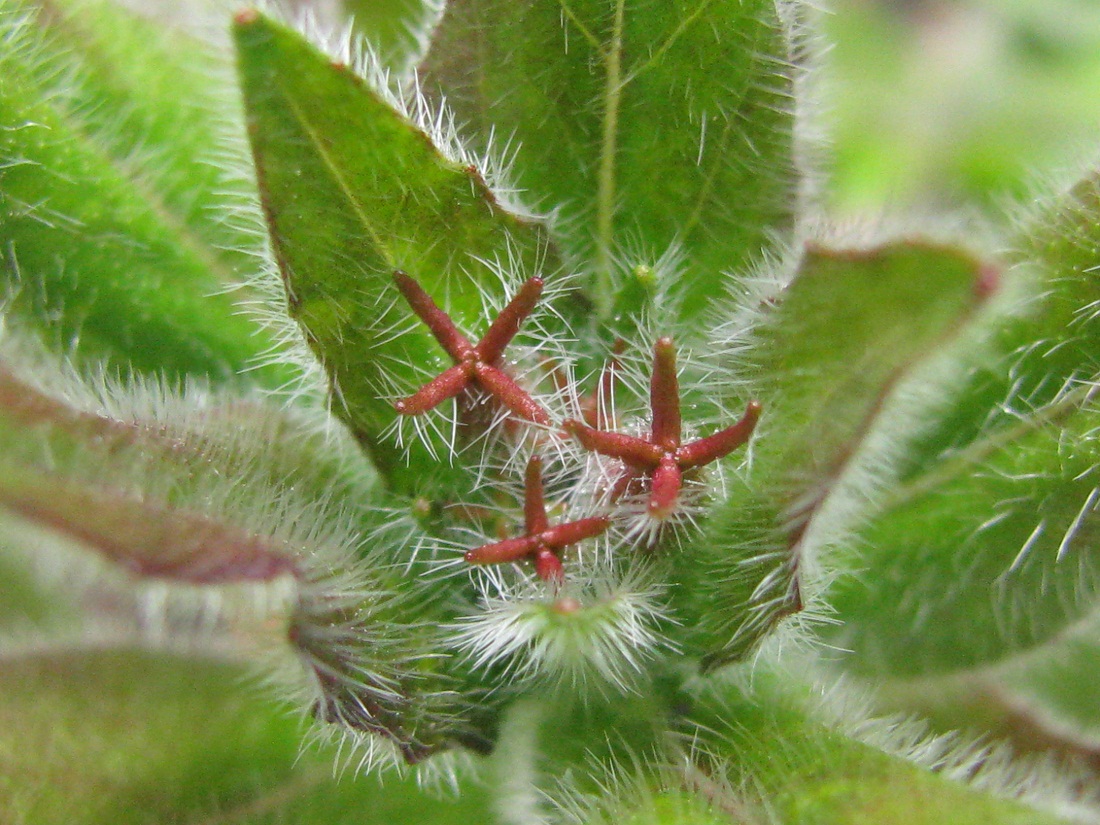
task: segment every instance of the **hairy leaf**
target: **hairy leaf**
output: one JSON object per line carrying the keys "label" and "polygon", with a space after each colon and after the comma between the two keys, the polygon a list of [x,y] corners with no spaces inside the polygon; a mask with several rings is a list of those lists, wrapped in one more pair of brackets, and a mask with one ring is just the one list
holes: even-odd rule
{"label": "hairy leaf", "polygon": [[487,800],[479,787],[463,785],[461,798],[443,800],[422,792],[414,779],[390,776],[385,780],[333,773],[333,762],[343,758],[329,745],[301,752],[299,724],[286,709],[242,684],[243,669],[236,665],[126,651],[91,654],[41,654],[5,664],[0,675],[0,774],[0,806],[13,821],[57,825],[135,824],[153,822],[230,822],[245,825],[278,822],[372,825],[419,821],[439,824],[485,821]]}
{"label": "hairy leaf", "polygon": [[[493,707],[488,701],[457,714],[453,689],[463,671],[439,656],[440,642],[431,627],[451,617],[414,574],[409,547],[419,536],[412,514],[341,462],[334,435],[318,434],[299,422],[240,403],[181,420],[140,414],[122,417],[91,402],[83,409],[44,391],[6,367],[0,370],[0,512],[6,518],[8,555],[23,567],[53,570],[66,565],[86,571],[67,587],[88,603],[88,626],[96,628],[119,611],[134,635],[144,639],[144,625],[155,629],[151,643],[161,646],[193,644],[187,623],[207,626],[206,635],[218,639],[240,591],[254,599],[243,611],[282,629],[284,645],[303,661],[299,687],[314,686],[310,708],[326,723],[386,735],[412,761],[461,738],[482,748]],[[30,574],[47,586],[60,574]],[[131,609],[103,607],[137,601]],[[372,543],[381,534],[390,541]]]}
{"label": "hairy leaf", "polygon": [[1100,650],[1094,621],[1089,621],[1078,631],[1056,640],[1016,666],[1007,668],[998,681],[1007,706],[1016,710],[1018,715],[1031,722],[1033,731],[1046,733],[1045,745],[1060,745],[1064,751],[1086,755],[1095,760],[1100,753],[1100,699],[1093,676],[1100,670]]}
{"label": "hairy leaf", "polygon": [[[151,57],[151,40],[146,43],[145,61],[131,66],[132,74],[91,71],[86,64],[95,61],[95,40],[68,29],[41,31],[23,5],[7,0],[0,24],[6,47],[0,54],[0,70],[6,79],[0,92],[0,253],[5,280],[4,293],[11,312],[38,320],[43,337],[53,348],[89,360],[106,359],[119,369],[226,380],[250,368],[272,344],[223,291],[239,274],[243,258],[237,253],[221,253],[221,246],[240,247],[240,236],[217,224],[207,207],[238,205],[234,195],[216,196],[219,186],[209,166],[185,147],[179,154],[160,156],[143,147],[158,134],[186,130],[180,115],[167,110],[166,78],[195,80],[196,70],[176,76]],[[127,98],[129,117],[122,122],[106,114],[107,101]],[[186,124],[209,124],[213,116],[198,102]],[[288,376],[275,370],[265,378],[281,382]]]}
{"label": "hairy leaf", "polygon": [[401,75],[413,68],[427,49],[429,36],[442,8],[437,0],[343,0],[344,11],[354,20],[356,30],[364,35],[383,63]]}
{"label": "hairy leaf", "polygon": [[[470,488],[473,475],[448,470],[450,424],[423,439],[411,439],[406,455],[387,430],[395,426],[394,400],[411,391],[450,364],[423,324],[418,322],[392,281],[396,269],[415,277],[474,341],[488,326],[483,301],[505,302],[518,286],[517,271],[525,278],[556,268],[541,226],[511,213],[496,198],[474,166],[446,155],[384,96],[344,66],[336,66],[288,30],[257,15],[240,15],[236,28],[242,80],[262,196],[294,315],[327,370],[337,400],[333,410],[346,420],[382,472],[398,490],[430,485],[447,489],[447,478],[462,491]],[[501,267],[514,274],[510,283],[502,283]]]}
{"label": "hairy leaf", "polygon": [[671,246],[683,252],[683,269],[675,285],[663,284],[673,294],[683,293],[683,315],[696,315],[714,295],[725,273],[756,260],[792,222],[797,178],[793,156],[793,82],[797,71],[789,33],[772,0],[701,0],[697,2],[652,3],[629,0],[563,0],[559,2],[464,0],[449,3],[425,67],[462,119],[486,143],[492,135],[515,153],[514,174],[526,197],[542,209],[559,211],[572,254],[594,258],[596,270],[590,293],[606,321],[616,311],[635,309],[616,303],[621,262],[627,269],[656,262]]}
{"label": "hairy leaf", "polygon": [[991,663],[1044,642],[1093,611],[1100,574],[1093,551],[1100,529],[1100,494],[1096,474],[1100,413],[1080,390],[1011,429],[977,444],[930,474],[898,490],[882,512],[856,539],[862,574],[841,581],[832,593],[834,604],[845,622],[839,643],[854,653],[852,667],[901,676],[942,673]]}
{"label": "hairy leaf", "polygon": [[1012,428],[1017,419],[1052,403],[1070,386],[1091,380],[1100,370],[1100,315],[1100,272],[1096,267],[1100,236],[1100,174],[1091,174],[1066,191],[1039,200],[1016,225],[1010,256],[1015,265],[1005,280],[1022,294],[1022,305],[993,332],[992,340],[980,348],[963,391],[935,424],[914,446],[906,468],[910,476],[917,477],[929,463],[999,428]]}
{"label": "hairy leaf", "polygon": [[[997,778],[999,765],[983,766],[974,750],[958,743],[923,741],[918,723],[866,717],[836,696],[823,701],[793,672],[760,662],[748,684],[743,674],[711,674],[675,691],[667,684],[650,685],[642,694],[581,703],[548,696],[516,709],[492,764],[507,775],[518,797],[559,801],[562,777],[569,778],[565,814],[573,821],[600,823],[653,823],[657,825],[704,825],[775,822],[802,825],[871,825],[910,824],[1053,823],[1063,820],[1010,798],[1026,788]],[[940,775],[912,763],[923,758],[936,763]],[[881,749],[860,739],[892,743]],[[1049,790],[1045,802],[1053,809],[1058,805]],[[525,810],[524,822],[536,818]],[[651,723],[658,718],[667,730]]]}
{"label": "hairy leaf", "polygon": [[66,101],[72,116],[156,204],[163,219],[179,228],[181,242],[199,250],[218,280],[227,287],[248,279],[259,263],[263,226],[253,183],[248,172],[249,158],[239,103],[228,91],[233,66],[224,53],[178,29],[167,29],[108,0],[24,0],[28,7],[41,8],[36,20],[44,35],[44,46],[58,64],[71,63],[73,88]]}
{"label": "hairy leaf", "polygon": [[910,452],[906,484],[889,499],[886,511],[858,539],[860,578],[844,581],[836,592],[836,606],[845,622],[844,638],[854,647],[853,667],[908,676],[974,668],[1038,646],[1087,614],[1094,606],[1097,574],[1089,549],[1096,528],[1096,412],[1088,385],[1098,370],[1100,280],[1095,270],[1100,184],[1094,174],[1063,193],[1040,202],[1016,230],[1015,269],[1010,275],[1029,296],[1029,305],[998,327],[986,358],[940,423]]}
{"label": "hairy leaf", "polygon": [[692,543],[690,561],[677,562],[692,612],[719,659],[741,656],[783,616],[802,609],[800,574],[807,532],[877,422],[877,414],[899,379],[961,328],[992,289],[992,272],[963,250],[917,241],[900,241],[869,250],[833,250],[810,246],[806,251],[793,281],[762,321],[751,358],[750,389],[764,407],[746,489],[738,485],[699,540]]}
{"label": "hairy leaf", "polygon": [[[1006,781],[999,790],[995,766],[983,777],[984,766],[964,747],[952,754],[950,745],[928,753],[938,762],[939,775],[920,769],[903,755],[888,753],[857,740],[862,737],[889,741],[889,732],[899,726],[898,720],[848,718],[803,696],[790,675],[764,672],[754,676],[751,691],[720,681],[703,685],[683,726],[684,740],[691,743],[699,769],[694,777],[701,793],[720,800],[740,794],[758,806],[744,805],[759,816],[762,811],[779,822],[851,825],[858,823],[974,823],[1056,823],[1062,818],[1005,798],[1019,791]],[[908,737],[899,736],[896,743],[916,756],[920,750],[919,738],[910,731]],[[966,779],[986,788],[967,787]],[[1049,808],[1058,804],[1048,798]]]}

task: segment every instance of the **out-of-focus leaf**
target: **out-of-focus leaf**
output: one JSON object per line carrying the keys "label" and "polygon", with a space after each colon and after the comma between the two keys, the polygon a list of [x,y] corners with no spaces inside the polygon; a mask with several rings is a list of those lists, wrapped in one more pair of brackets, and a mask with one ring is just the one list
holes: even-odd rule
{"label": "out-of-focus leaf", "polygon": [[720,660],[740,656],[783,616],[801,609],[800,574],[806,532],[875,424],[880,407],[900,378],[959,330],[981,304],[993,284],[991,271],[961,249],[916,241],[900,241],[870,250],[844,251],[808,247],[795,278],[759,330],[750,371],[750,390],[763,406],[759,438],[755,443],[747,487],[739,486],[718,509],[712,523],[674,568],[685,583],[680,589],[697,621],[703,642]]}
{"label": "out-of-focus leaf", "polygon": [[65,106],[83,133],[94,139],[157,207],[163,219],[178,228],[181,242],[200,252],[217,281],[228,287],[246,279],[259,264],[256,256],[263,230],[255,188],[247,171],[250,160],[239,101],[228,91],[233,78],[232,65],[223,53],[183,31],[156,24],[109,0],[24,0],[24,5],[40,10],[35,18],[51,61],[73,64],[72,91],[64,97]]}
{"label": "out-of-focus leaf", "polygon": [[1080,781],[1093,771],[1100,757],[1100,692],[1093,677],[1100,663],[1100,647],[1097,643],[1097,624],[1094,616],[1040,646],[992,666],[981,664],[970,670],[906,679],[878,680],[877,699],[882,706],[907,713],[918,713],[942,733],[959,730],[980,731],[985,735],[1011,744],[1015,752],[1061,758],[1052,764],[1062,776]]}
{"label": "out-of-focus leaf", "polygon": [[254,486],[268,490],[291,489],[300,500],[326,501],[347,508],[367,502],[375,486],[370,469],[350,439],[337,432],[319,432],[316,421],[247,397],[224,396],[215,402],[201,391],[179,392],[154,384],[125,388],[109,383],[99,388],[28,353],[11,352],[0,358],[0,460],[71,481],[79,478],[92,494],[105,487],[128,493],[137,501],[159,498],[178,502],[190,498],[202,508],[262,506],[255,490],[240,490],[233,502],[223,497],[208,501],[210,483],[233,484],[233,479],[248,479]]}
{"label": "out-of-focus leaf", "polygon": [[427,75],[441,86],[448,102],[481,140],[511,141],[516,180],[540,209],[559,209],[574,255],[596,257],[596,275],[590,294],[605,316],[637,308],[618,304],[614,286],[617,264],[651,264],[673,245],[684,252],[684,272],[671,292],[683,292],[685,317],[701,311],[719,290],[724,274],[758,258],[791,223],[798,180],[793,159],[792,79],[797,71],[787,28],[771,0],[663,3],[591,0],[563,3],[470,0],[449,4],[426,62]]}
{"label": "out-of-focus leaf", "polygon": [[[198,443],[188,444],[151,422],[117,420],[106,415],[77,409],[25,382],[5,364],[0,366],[0,506],[32,523],[60,533],[140,577],[162,578],[194,584],[211,584],[239,580],[267,580],[295,572],[294,550],[277,541],[255,535],[240,527],[218,522],[195,509],[170,503],[170,497],[181,498],[181,489],[171,490],[168,481],[174,472],[186,478],[189,465],[196,469],[210,454]],[[133,489],[135,481],[142,478],[142,467],[159,460],[164,490]]]}
{"label": "out-of-focus leaf", "polygon": [[837,642],[854,654],[849,664],[857,669],[905,677],[962,670],[993,662],[1043,643],[1094,610],[1100,573],[1094,551],[1100,526],[1100,490],[1096,475],[1100,413],[1082,388],[1009,430],[980,443],[896,492],[882,513],[854,540],[860,574],[840,581],[831,596],[843,624]]}
{"label": "out-of-focus leaf", "polygon": [[292,551],[279,543],[191,511],[132,497],[122,491],[105,489],[92,491],[48,473],[34,471],[0,460],[0,506],[36,523],[59,531],[74,540],[82,542],[108,560],[139,575],[201,585],[243,581],[267,581],[295,573],[296,567]]}
{"label": "out-of-focus leaf", "polygon": [[1039,204],[1017,230],[1017,273],[1036,296],[1028,312],[1001,327],[992,345],[998,357],[992,366],[977,372],[941,424],[917,445],[905,485],[893,498],[893,506],[861,536],[858,566],[865,573],[847,581],[836,591],[836,603],[855,653],[852,666],[904,676],[972,668],[1038,645],[1085,616],[1094,606],[1097,573],[1089,548],[1096,526],[1096,405],[1082,402],[1099,365],[1100,331],[1096,310],[1100,287],[1095,266],[1100,214],[1100,178],[1093,174],[1068,191]]}
{"label": "out-of-focus leaf", "polygon": [[791,683],[791,674],[762,673],[754,677],[750,691],[717,681],[703,686],[684,728],[684,738],[695,748],[701,768],[696,778],[701,793],[722,796],[745,788],[744,797],[757,800],[758,808],[746,807],[759,816],[765,811],[772,820],[810,825],[953,823],[972,825],[991,822],[1027,825],[1061,822],[1060,818],[966,785],[960,779],[972,779],[980,786],[982,767],[959,751],[960,765],[954,767],[949,754],[940,753],[940,768],[948,776],[939,776],[904,759],[853,740],[844,728],[848,723],[868,734],[876,725],[895,726],[897,720],[863,721],[825,718]]}
{"label": "out-of-focus leaf", "polygon": [[1100,670],[1100,643],[1095,622],[1090,622],[1080,632],[1072,633],[1039,651],[1037,655],[1005,670],[998,680],[1008,702],[1022,713],[1031,712],[1037,727],[1042,726],[1053,740],[1062,733],[1070,746],[1082,749],[1089,748],[1094,759],[1100,756],[1100,690],[1094,677]]}
{"label": "out-of-focus leaf", "polygon": [[159,822],[227,822],[256,825],[284,822],[383,825],[400,822],[464,823],[489,820],[483,788],[464,782],[460,798],[445,800],[423,793],[412,777],[365,778],[349,773],[334,777],[335,747],[310,748],[302,755],[300,725],[286,709],[243,683],[242,668],[225,664],[124,651],[93,654],[41,655],[4,663],[0,678],[0,808],[10,821],[40,825],[126,825]]}
{"label": "out-of-focus leaf", "polygon": [[0,638],[9,635],[30,632],[30,628],[40,628],[53,624],[63,623],[72,617],[72,599],[63,599],[43,585],[41,573],[36,574],[26,558],[21,558],[14,546],[12,520],[0,512]]}
{"label": "out-of-focus leaf", "polygon": [[430,447],[412,438],[406,456],[389,432],[397,417],[392,402],[451,364],[424,325],[417,321],[392,282],[395,270],[404,270],[416,279],[475,341],[488,326],[483,298],[508,299],[496,267],[507,266],[530,276],[556,269],[541,225],[511,214],[493,195],[477,169],[447,157],[386,99],[343,66],[335,65],[287,29],[253,13],[239,16],[236,31],[242,81],[262,196],[294,315],[329,374],[335,396],[334,411],[346,420],[382,472],[398,490],[431,484],[446,490],[448,476],[463,494],[472,487],[470,474],[448,467],[446,434],[432,433]]}
{"label": "out-of-focus leaf", "polygon": [[1011,257],[1017,264],[1007,277],[1028,294],[1026,306],[995,329],[990,342],[978,350],[978,358],[962,391],[933,427],[915,442],[903,471],[914,478],[948,452],[959,449],[995,429],[1014,426],[1017,419],[1054,402],[1067,387],[1091,380],[1100,370],[1100,272],[1096,268],[1100,238],[1100,174],[1093,173],[1066,191],[1039,201],[1016,228]]}
{"label": "out-of-focus leaf", "polygon": [[353,18],[355,29],[365,37],[385,65],[400,74],[413,68],[427,50],[431,30],[443,5],[422,0],[343,0],[344,11]]}
{"label": "out-of-focus leaf", "polygon": [[[7,0],[0,20],[5,47],[0,57],[4,83],[0,93],[0,245],[10,312],[34,318],[50,346],[88,360],[105,359],[122,371],[164,372],[176,378],[191,374],[221,381],[251,368],[272,343],[223,291],[245,264],[242,252],[221,252],[220,246],[240,249],[242,236],[217,222],[233,215],[214,211],[215,204],[239,206],[240,192],[219,198],[216,176],[200,158],[159,154],[142,143],[169,129],[184,131],[194,122],[201,134],[216,114],[171,115],[166,87],[171,81],[197,83],[197,68],[176,77],[143,48],[144,60],[112,73],[109,55],[98,55],[93,38],[65,29],[41,31],[32,8]],[[106,113],[109,101],[127,97],[129,116],[116,123]],[[83,48],[105,61],[97,72],[86,68],[93,59]],[[265,379],[281,382],[288,377],[273,370]]]}
{"label": "out-of-focus leaf", "polygon": [[[88,409],[62,399],[91,391],[78,385],[53,395],[35,386],[32,380],[0,365],[0,516],[5,516],[7,558],[21,560],[31,581],[65,594],[67,606],[85,605],[90,629],[121,620],[123,639],[136,637],[157,646],[191,645],[196,624],[203,649],[235,634],[226,624],[236,612],[282,629],[282,643],[310,665],[323,701],[322,721],[387,735],[414,760],[460,739],[484,748],[497,702],[461,702],[455,688],[468,671],[439,655],[442,642],[434,628],[452,618],[454,609],[412,571],[416,543],[422,536],[406,505],[356,471],[356,461],[340,462],[341,447],[363,461],[355,445],[333,433],[318,433],[285,413],[242,402],[237,410],[231,402],[177,419],[150,414],[121,417],[91,401]],[[31,594],[17,586],[15,596],[31,596],[23,623],[48,639],[57,635]],[[59,583],[64,565],[87,572]],[[68,628],[78,650],[85,636]]]}
{"label": "out-of-focus leaf", "polygon": [[[585,703],[553,702],[547,696],[518,710],[503,737],[499,756],[510,779],[518,784],[521,776],[537,786],[530,794],[553,800],[561,777],[568,776],[572,795],[565,810],[572,821],[658,825],[712,825],[716,823],[790,823],[794,825],[920,825],[1002,823],[1037,825],[1062,821],[1007,797],[1020,790],[994,779],[997,766],[983,766],[966,746],[925,746],[925,753],[935,753],[939,775],[897,753],[888,753],[859,739],[889,740],[898,719],[872,719],[810,692],[798,676],[765,660],[757,662],[750,681],[728,671],[694,680],[688,687],[665,694],[658,685],[641,695]],[[920,752],[921,738],[912,722],[903,722],[911,727],[896,738],[900,751]],[[539,771],[521,769],[536,753]]]}

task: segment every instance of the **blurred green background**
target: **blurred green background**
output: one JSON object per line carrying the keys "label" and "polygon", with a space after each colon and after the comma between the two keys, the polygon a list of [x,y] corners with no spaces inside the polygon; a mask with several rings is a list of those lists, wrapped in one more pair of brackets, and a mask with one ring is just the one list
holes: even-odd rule
{"label": "blurred green background", "polygon": [[826,105],[821,114],[834,143],[829,203],[839,214],[862,212],[888,203],[937,208],[972,202],[991,207],[1009,198],[1025,197],[1044,181],[1076,178],[1083,163],[1093,163],[1100,130],[1100,2],[1090,0],[833,0],[823,19],[827,39],[832,41],[825,78]]}

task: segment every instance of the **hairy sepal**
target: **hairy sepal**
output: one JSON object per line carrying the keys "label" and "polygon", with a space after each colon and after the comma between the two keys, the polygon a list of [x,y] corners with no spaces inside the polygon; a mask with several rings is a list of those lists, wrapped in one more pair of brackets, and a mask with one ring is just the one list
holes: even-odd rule
{"label": "hairy sepal", "polygon": [[[134,618],[170,630],[150,635],[133,632],[130,639],[165,647],[192,645],[194,639],[176,637],[169,628],[206,623],[208,635],[249,635],[266,621],[267,650],[295,658],[297,665],[272,672],[283,693],[335,729],[385,737],[409,763],[464,740],[487,748],[481,722],[462,717],[470,706],[457,701],[458,671],[444,666],[443,648],[432,629],[452,616],[408,569],[404,542],[369,542],[386,529],[398,504],[381,487],[349,437],[319,421],[272,409],[255,400],[205,396],[196,388],[181,397],[159,385],[125,389],[107,380],[85,381],[8,342],[6,358],[0,365],[0,506],[8,517],[9,547],[18,550],[31,530],[50,537],[41,544],[42,555],[91,557],[100,567],[83,563],[81,569],[103,569],[101,593],[126,593],[125,579],[149,601],[134,606]],[[81,584],[81,601],[95,605],[92,584]],[[478,720],[491,718],[490,705],[477,708]],[[242,624],[228,618],[236,613],[250,617]],[[99,625],[105,619],[93,611],[89,622]],[[247,648],[239,655],[255,658],[257,651]],[[14,557],[26,565],[29,554]]]}
{"label": "hairy sepal", "polygon": [[523,580],[505,585],[502,576],[496,577],[496,593],[484,592],[474,612],[461,618],[448,632],[451,646],[469,661],[470,667],[505,690],[530,692],[563,691],[582,697],[593,696],[602,698],[632,692],[645,684],[655,663],[675,649],[669,638],[666,599],[654,570],[636,564],[632,570],[606,563],[581,565],[571,557],[569,579],[549,592],[545,581]]}
{"label": "hairy sepal", "polygon": [[[814,563],[807,540],[815,518],[834,494],[873,430],[890,423],[878,421],[884,402],[903,377],[932,352],[944,345],[971,319],[995,286],[995,271],[961,248],[926,241],[901,240],[866,249],[834,249],[808,244],[789,284],[757,310],[760,326],[747,343],[735,339],[731,353],[718,352],[719,371],[723,360],[748,365],[719,384],[747,393],[762,404],[763,411],[743,481],[731,485],[728,497],[713,508],[711,520],[698,538],[689,542],[675,569],[685,625],[714,664],[743,656],[785,616],[801,611],[812,595]],[[714,336],[721,341],[721,325]]]}

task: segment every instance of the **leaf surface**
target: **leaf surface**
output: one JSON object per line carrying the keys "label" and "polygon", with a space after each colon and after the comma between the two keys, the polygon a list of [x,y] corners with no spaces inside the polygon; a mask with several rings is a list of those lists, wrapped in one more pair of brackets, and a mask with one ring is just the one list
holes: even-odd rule
{"label": "leaf surface", "polygon": [[[24,622],[48,639],[68,633],[74,649],[95,644],[98,633],[166,648],[238,644],[231,618],[239,613],[280,633],[279,645],[309,664],[299,670],[303,699],[327,721],[387,736],[415,760],[460,738],[480,744],[487,735],[456,709],[454,687],[466,672],[439,656],[442,643],[434,628],[453,617],[431,586],[415,574],[412,557],[419,534],[407,502],[389,497],[341,451],[361,459],[357,446],[333,433],[320,433],[283,412],[241,402],[207,408],[183,418],[117,414],[110,405],[141,407],[141,400],[113,398],[105,409],[88,400],[83,408],[68,401],[90,392],[75,385],[54,396],[13,370],[0,367],[0,561],[23,573],[29,586],[12,585],[16,599],[26,603]],[[48,589],[61,606],[84,611],[82,626],[54,627],[49,609],[39,622],[35,590]],[[466,709],[483,721],[492,715],[494,703],[480,702]]]}
{"label": "leaf surface", "polygon": [[808,531],[878,423],[878,413],[899,380],[950,339],[981,306],[991,285],[992,272],[965,250],[926,242],[902,240],[867,250],[837,250],[808,246],[794,279],[765,314],[750,353],[749,388],[764,407],[746,481],[719,506],[700,539],[691,543],[689,558],[678,563],[692,614],[720,659],[740,656],[783,616],[802,609],[801,577]]}
{"label": "leaf surface", "polygon": [[1096,309],[1100,296],[1100,280],[1095,265],[1100,219],[1100,177],[1093,174],[1063,193],[1041,200],[1016,228],[1013,279],[1030,302],[998,327],[960,394],[934,429],[918,441],[902,470],[906,481],[859,539],[858,579],[846,579],[834,592],[846,640],[855,652],[852,667],[904,677],[960,671],[990,664],[1043,644],[1088,614],[1095,607],[1097,570],[1090,550],[1097,530],[1096,427],[1100,422],[1090,386],[1100,368],[1100,321]]}
{"label": "leaf surface", "polygon": [[844,625],[837,641],[853,652],[852,667],[906,678],[969,669],[1036,647],[1083,618],[1095,608],[1100,571],[1092,550],[1100,533],[1100,489],[1096,475],[1100,412],[1081,390],[1009,430],[978,444],[927,476],[901,489],[881,514],[858,536],[861,575],[840,581],[831,595]]}
{"label": "leaf surface", "polygon": [[[5,81],[0,92],[0,248],[9,312],[32,319],[52,348],[88,361],[104,359],[121,371],[164,372],[177,379],[190,374],[221,382],[251,369],[272,343],[223,291],[240,274],[246,255],[221,251],[223,246],[240,250],[242,235],[229,229],[242,192],[218,196],[219,185],[209,163],[182,150],[186,160],[156,148],[160,140],[181,129],[179,113],[168,108],[168,68],[155,60],[154,38],[143,43],[140,61],[114,72],[111,61],[121,56],[98,52],[94,40],[65,29],[39,29],[33,7],[8,1],[0,23],[7,46],[0,58]],[[215,115],[198,102],[187,117],[200,135],[210,135]],[[121,123],[104,114],[125,97],[129,115]],[[200,66],[206,59],[201,48],[182,39],[173,48],[195,54]],[[193,67],[173,80],[197,86],[201,71]],[[277,369],[254,377],[281,384],[289,375]]]}
{"label": "leaf surface", "polygon": [[561,0],[557,2],[465,0],[449,4],[426,62],[426,73],[441,87],[448,102],[484,143],[493,135],[515,152],[514,176],[538,209],[559,210],[569,252],[595,262],[591,294],[605,321],[615,312],[636,309],[617,300],[628,296],[618,266],[652,265],[673,245],[683,252],[683,271],[676,286],[664,284],[672,294],[683,293],[683,316],[694,316],[717,294],[725,273],[757,260],[792,223],[797,179],[794,161],[792,95],[796,56],[772,0],[699,0],[695,2],[651,3],[638,0]]}
{"label": "leaf surface", "polygon": [[438,20],[442,5],[424,0],[343,0],[344,11],[352,17],[356,30],[364,36],[385,65],[401,76],[415,67],[427,49],[431,29]]}
{"label": "leaf surface", "polygon": [[334,412],[344,418],[396,489],[412,489],[416,476],[446,490],[448,477],[461,494],[472,487],[470,475],[448,468],[450,426],[445,424],[424,440],[410,439],[407,456],[388,431],[396,424],[393,402],[452,364],[403,299],[392,281],[396,269],[411,274],[474,342],[488,327],[483,299],[502,304],[513,295],[519,280],[505,288],[498,268],[518,270],[525,278],[556,269],[546,234],[539,224],[510,213],[496,198],[475,167],[444,155],[420,129],[393,108],[395,102],[340,65],[335,65],[287,29],[256,15],[241,15],[235,28],[247,112],[263,200],[294,315],[327,371],[335,394]]}
{"label": "leaf surface", "polygon": [[42,9],[36,20],[57,63],[74,62],[74,90],[66,100],[68,111],[150,200],[164,220],[177,229],[181,244],[200,251],[218,280],[227,287],[247,279],[259,264],[263,227],[254,184],[247,172],[249,157],[240,104],[230,90],[234,75],[228,55],[184,31],[154,22],[108,0],[53,0],[48,3],[27,0],[27,6]]}
{"label": "leaf surface", "polygon": [[484,791],[475,785],[462,785],[462,797],[443,800],[420,791],[414,777],[361,777],[351,771],[337,778],[332,764],[344,764],[335,747],[320,746],[301,751],[299,724],[287,710],[244,682],[245,673],[239,665],[127,651],[111,651],[92,654],[53,654],[6,662],[1,674],[0,806],[13,820],[53,825],[136,825],[153,822],[231,823],[245,825],[294,821],[306,825],[388,825],[395,822],[465,823],[489,819]]}
{"label": "leaf surface", "polygon": [[1029,716],[1035,727],[1044,730],[1053,741],[1060,742],[1065,750],[1095,756],[1100,750],[1100,692],[1093,677],[1100,669],[1100,647],[1098,643],[1095,622],[1086,622],[1083,627],[1056,640],[1017,665],[1006,668],[997,681],[1009,707]]}
{"label": "leaf surface", "polygon": [[1021,305],[998,326],[989,342],[977,349],[969,380],[939,421],[914,444],[907,473],[915,479],[928,464],[1001,428],[1012,428],[1019,418],[1054,402],[1067,387],[1091,380],[1100,369],[1100,271],[1096,267],[1096,253],[1100,240],[1100,174],[1093,173],[1065,191],[1040,199],[1017,224],[1010,240],[1009,260],[1016,265],[1006,274],[1007,283],[1022,294]]}
{"label": "leaf surface", "polygon": [[[701,793],[721,798],[737,788],[751,789],[744,796],[758,801],[759,808],[778,821],[846,825],[909,823],[976,825],[987,822],[1029,824],[1065,822],[1051,811],[1058,811],[1058,802],[1035,794],[1031,799],[1049,810],[1037,810],[1009,796],[1025,794],[997,777],[997,761],[983,766],[968,749],[940,742],[933,771],[919,765],[929,757],[920,753],[919,736],[908,730],[911,739],[901,742],[898,719],[848,718],[807,695],[796,674],[762,668],[747,691],[719,679],[699,689],[695,706],[684,724],[685,738],[696,746],[701,769],[696,777]],[[906,753],[888,753],[861,740],[889,740],[891,732],[898,737],[898,748]]]}
{"label": "leaf surface", "polygon": [[[973,749],[946,741],[927,744],[918,723],[890,718],[870,718],[851,707],[824,700],[795,671],[777,668],[767,655],[755,662],[751,678],[729,671],[707,675],[668,693],[657,685],[642,694],[571,704],[542,696],[517,712],[503,738],[496,768],[513,782],[532,782],[529,793],[556,803],[578,821],[665,825],[773,822],[830,825],[979,825],[991,821],[1024,825],[1063,821],[1049,811],[1037,810],[1010,797],[1028,792],[997,776],[1005,771],[1002,752],[984,766]],[[1056,811],[1059,801],[1032,793],[1031,800]],[[521,770],[534,758],[540,770]],[[570,777],[563,795],[560,777]],[[887,742],[886,750],[867,742]]]}

